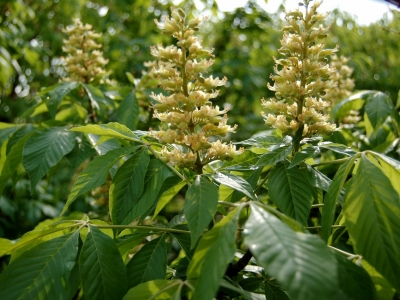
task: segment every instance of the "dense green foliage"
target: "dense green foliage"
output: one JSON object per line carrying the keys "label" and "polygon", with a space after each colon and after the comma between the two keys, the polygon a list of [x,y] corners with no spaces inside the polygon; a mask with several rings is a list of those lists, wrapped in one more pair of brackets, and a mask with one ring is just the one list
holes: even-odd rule
{"label": "dense green foliage", "polygon": [[[280,43],[284,23],[279,14],[269,15],[253,2],[231,13],[221,14],[213,1],[202,1],[210,19],[200,25],[196,22],[184,29],[204,40],[202,47],[213,50],[215,61],[208,72],[189,73],[183,66],[201,61],[206,52],[193,59],[191,50],[183,50],[185,56],[166,62],[163,55],[151,56],[150,45],[176,45],[176,40],[168,34],[161,35],[153,19],[164,20],[171,13],[169,1],[108,1],[101,4],[88,1],[45,1],[14,0],[0,4],[0,96],[0,299],[346,299],[398,299],[400,292],[400,116],[398,43],[400,28],[399,14],[368,26],[360,26],[345,13],[334,11],[328,19],[327,48],[339,47],[338,54],[351,57],[349,64],[354,70],[355,92],[338,102],[330,109],[329,122],[338,122],[350,114],[357,114],[357,122],[343,125],[330,136],[313,133],[303,137],[305,123],[296,115],[292,119],[302,125],[291,134],[266,126],[262,116],[261,98],[279,97],[266,87],[278,59],[296,69],[295,51],[284,55]],[[190,123],[185,131],[152,118],[164,103],[157,103],[154,95],[179,93],[188,99],[193,85],[196,91],[213,92],[218,84],[208,90],[199,88],[210,75],[228,79],[212,103],[196,104],[192,111],[215,105],[229,109],[229,124],[239,124],[236,134],[225,130],[222,144],[233,152],[193,165],[176,164],[162,155],[186,147],[176,139],[165,142],[156,132],[195,135],[205,131]],[[82,81],[70,80],[62,47],[68,37],[64,30],[78,16],[102,35],[98,40],[108,64],[104,66],[107,75]],[[199,14],[193,1],[183,1],[174,15],[176,20],[195,19]],[[193,77],[180,88],[166,88],[165,78],[184,78],[185,71]],[[207,155],[217,139],[213,137],[202,152],[189,143],[188,149],[196,155]],[[162,67],[170,68],[176,62],[177,77],[161,75]],[[322,66],[313,76],[322,76],[323,54],[314,60]],[[170,111],[186,113],[184,101]],[[160,60],[157,76],[151,69],[156,58]],[[215,114],[214,123],[226,120]],[[319,97],[324,94],[317,91],[310,96]],[[303,20],[294,13],[295,23]],[[282,99],[292,105],[290,96]],[[305,98],[295,102],[301,107]]]}

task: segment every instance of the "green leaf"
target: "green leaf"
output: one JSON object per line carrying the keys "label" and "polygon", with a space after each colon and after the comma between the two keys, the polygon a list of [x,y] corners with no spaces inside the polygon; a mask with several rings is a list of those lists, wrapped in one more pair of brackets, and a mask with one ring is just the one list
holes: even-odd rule
{"label": "green leaf", "polygon": [[59,106],[63,98],[68,94],[75,89],[80,86],[80,82],[63,82],[55,85],[53,89],[49,92],[47,94],[50,98],[46,101],[46,105],[50,114],[51,114],[52,118],[54,118],[56,114],[58,106]]}
{"label": "green leaf", "polygon": [[353,156],[357,154],[357,152],[356,152],[349,147],[345,146],[345,145],[328,142],[322,142],[317,145],[321,148],[322,148],[330,150],[334,152],[348,156]]}
{"label": "green leaf", "polygon": [[122,299],[127,290],[127,274],[126,269],[119,252],[113,240],[94,226],[89,226],[90,230],[84,243],[79,257],[80,273],[85,299],[94,299],[98,300],[103,299]]}
{"label": "green leaf", "polygon": [[0,238],[0,257],[6,254],[7,253],[9,253],[12,248],[13,244],[13,242],[9,240],[4,238]]}
{"label": "green leaf", "polygon": [[359,253],[379,272],[388,280],[397,291],[400,291],[400,278],[399,274],[400,266],[400,228],[399,224],[400,208],[399,194],[393,188],[390,181],[380,169],[376,166],[363,154],[359,162],[357,173],[353,176],[350,187],[346,193],[344,205],[343,209],[345,218],[345,222],[357,253]]}
{"label": "green leaf", "polygon": [[70,162],[72,170],[74,171],[85,161],[89,158],[97,152],[91,147],[91,146],[87,139],[79,139],[79,141],[77,141],[75,146],[73,150],[66,156]]}
{"label": "green leaf", "polygon": [[111,137],[124,139],[137,142],[141,140],[128,128],[124,125],[114,122],[98,125],[90,125],[75,127],[70,130],[72,131],[81,132],[95,134],[101,136]]}
{"label": "green leaf", "polygon": [[98,111],[102,111],[102,104],[106,104],[107,102],[102,91],[97,87],[87,84],[80,83],[83,86],[87,93],[91,102],[92,107],[98,110]]}
{"label": "green leaf", "polygon": [[307,164],[306,166],[307,168],[307,179],[311,186],[318,188],[324,191],[328,191],[329,188],[331,184],[332,180],[326,176],[326,175],[314,168]]}
{"label": "green leaf", "polygon": [[338,273],[339,287],[350,299],[359,300],[369,299],[372,300],[378,299],[374,285],[368,273],[361,267],[352,262],[346,257],[339,253],[338,254],[335,250],[334,254],[337,262],[338,269]]}
{"label": "green leaf", "polygon": [[273,165],[279,162],[284,160],[291,152],[292,150],[292,146],[290,145],[285,145],[285,146],[277,148],[261,156],[257,163],[256,162],[256,166],[264,166]]}
{"label": "green leaf", "polygon": [[144,181],[146,173],[150,160],[147,147],[143,147],[143,148],[130,157],[127,161],[123,163],[116,173],[111,184],[109,193],[110,195],[110,212],[111,218],[114,224],[121,224],[121,223],[127,214],[142,195],[144,187]]}
{"label": "green leaf", "polygon": [[309,147],[304,148],[297,152],[295,154],[289,166],[289,168],[291,168],[299,164],[305,160],[316,155],[319,151],[318,147],[309,146]]}
{"label": "green leaf", "polygon": [[132,258],[127,265],[128,279],[128,288],[134,287],[141,283],[157,279],[164,279],[166,275],[167,261],[167,249],[164,235],[155,239],[144,245]]}
{"label": "green leaf", "polygon": [[195,290],[191,299],[192,300],[211,300],[214,298],[219,286],[220,282],[226,271],[228,264],[234,257],[236,249],[236,231],[238,226],[239,210],[237,209],[232,211],[208,232],[200,240],[193,258],[190,262],[187,273],[188,279],[196,279]]}
{"label": "green leaf", "polygon": [[173,186],[164,192],[163,193],[159,199],[155,210],[153,218],[158,215],[158,214],[165,206],[168,203],[172,200],[174,196],[176,196],[179,191],[187,184],[187,181],[183,181]]}
{"label": "green leaf", "polygon": [[257,200],[257,196],[254,193],[252,186],[244,179],[240,177],[233,174],[227,173],[220,173],[218,172],[214,174],[210,174],[210,175],[213,179],[221,184],[225,185],[234,189],[242,193],[251,199],[256,200]]}
{"label": "green leaf", "polygon": [[225,161],[222,166],[221,169],[228,170],[233,170],[237,171],[242,170],[250,170],[255,168],[254,165],[258,160],[260,156],[256,154],[251,151],[247,150],[246,150],[241,154],[236,156],[235,155],[233,159],[229,161]]}
{"label": "green leaf", "polygon": [[[185,253],[186,256],[189,261],[192,259],[194,250],[191,250],[191,236],[190,234],[178,233],[171,233],[171,234],[176,240],[178,242],[182,249]],[[180,227],[177,228],[181,229]]]}
{"label": "green leaf", "polygon": [[54,166],[61,160],[63,156],[70,152],[75,147],[75,134],[66,130],[64,127],[58,127],[37,131],[26,140],[23,150],[23,157],[22,155],[23,164],[28,174],[31,181],[31,190],[33,191],[39,180]]}
{"label": "green leaf", "polygon": [[167,280],[164,279],[160,280],[154,280],[150,281],[140,284],[133,288],[128,291],[123,300],[147,300],[151,299],[156,300],[170,300],[182,284],[182,280]]}
{"label": "green leaf", "polygon": [[346,116],[352,110],[357,110],[361,109],[363,105],[365,100],[371,95],[377,92],[372,90],[371,90],[367,90],[365,91],[357,92],[349,97],[342,100],[337,103],[333,108],[331,112],[331,119],[332,121],[337,120],[339,120]]}
{"label": "green leaf", "polygon": [[15,132],[20,128],[21,128],[21,125],[10,124],[6,123],[0,122],[0,145],[5,141]]}
{"label": "green leaf", "polygon": [[78,251],[78,242],[79,232],[74,232],[42,243],[32,248],[24,253],[9,265],[2,274],[0,278],[0,299],[67,299],[68,293],[66,283],[68,279],[75,262]]}
{"label": "green leaf", "polygon": [[369,152],[368,154],[367,152],[367,157],[371,156],[374,157],[374,161],[378,160],[379,164],[378,165],[383,172],[389,179],[391,182],[393,187],[397,192],[400,196],[400,185],[398,184],[400,181],[400,162],[397,161],[393,159],[382,154],[377,153],[373,152]]}
{"label": "green leaf", "polygon": [[75,201],[77,197],[90,190],[93,188],[100,186],[106,182],[106,178],[109,170],[120,158],[134,151],[138,147],[124,147],[111,150],[102,156],[97,157],[81,172],[75,181],[67,200],[61,213],[61,215],[65,213],[71,203]]}
{"label": "green leaf", "polygon": [[[220,285],[225,288],[233,291],[244,297],[243,299],[250,300],[266,300],[266,297],[264,295],[260,294],[252,293],[239,288],[233,285],[227,281],[225,280],[221,280]],[[267,300],[270,300],[269,297]]]}
{"label": "green leaf", "polygon": [[6,154],[8,154],[13,146],[22,138],[24,137],[33,131],[35,131],[36,130],[34,126],[31,124],[27,124],[24,126],[22,126],[15,132],[13,134],[9,139],[7,143],[7,147]]}
{"label": "green leaf", "polygon": [[288,169],[289,163],[286,161],[275,165],[271,171],[270,177],[268,181],[268,189],[271,199],[283,213],[293,218],[303,224],[306,222],[310,211],[313,197],[312,198],[311,187],[304,173],[300,171],[297,167]]}
{"label": "green leaf", "polygon": [[197,241],[211,221],[216,210],[218,202],[218,189],[215,184],[206,179],[201,176],[197,176],[193,184],[189,188],[186,194],[185,200],[184,213],[188,222],[188,225],[191,232],[191,244],[193,248]]}
{"label": "green leaf", "polygon": [[289,300],[291,299],[289,295],[277,284],[275,280],[268,280],[265,286],[265,295],[268,300]]}
{"label": "green leaf", "polygon": [[29,133],[24,137],[19,140],[11,149],[6,158],[4,162],[0,177],[0,194],[2,194],[3,190],[7,183],[10,179],[13,174],[18,171],[22,168],[24,171],[22,163],[23,151],[26,140],[34,133]]}
{"label": "green leaf", "polygon": [[134,91],[133,89],[121,102],[117,110],[117,118],[118,122],[124,125],[130,129],[134,131],[137,127],[137,126],[139,119],[139,104]]}
{"label": "green leaf", "polygon": [[284,139],[273,136],[258,136],[236,143],[238,144],[254,146],[259,147],[264,147],[279,144],[283,142],[283,140]]}
{"label": "green leaf", "polygon": [[386,94],[381,92],[378,92],[368,98],[365,107],[365,111],[373,127],[375,132],[376,132],[379,127],[384,123],[387,117],[391,115],[394,108],[393,104],[390,98]]}
{"label": "green leaf", "polygon": [[137,232],[129,235],[125,235],[117,239],[117,246],[120,253],[123,258],[125,258],[129,253],[132,249],[142,242],[144,238],[145,238],[150,234],[146,233]]}
{"label": "green leaf", "polygon": [[265,268],[266,272],[271,276],[275,277],[278,282],[288,291],[290,295],[295,295],[297,300],[301,300],[316,299],[317,294],[319,300],[330,299],[332,295],[337,289],[337,271],[335,259],[328,248],[320,238],[314,235],[292,231],[290,228],[273,215],[267,212],[255,205],[252,205],[252,210],[249,218],[245,225],[244,236],[244,241],[260,265]]}
{"label": "green leaf", "polygon": [[375,289],[378,295],[378,299],[383,300],[391,300],[395,299],[394,297],[395,291],[388,281],[378,272],[365,260],[363,259],[361,262],[363,267],[369,275],[375,286]]}
{"label": "green leaf", "polygon": [[322,209],[322,218],[321,222],[322,230],[322,238],[327,242],[331,232],[331,228],[333,221],[336,209],[336,203],[344,204],[341,201],[343,197],[343,187],[348,175],[352,168],[354,164],[355,158],[350,159],[341,165],[339,169],[335,175],[328,189],[324,199],[324,205]]}
{"label": "green leaf", "polygon": [[148,211],[154,204],[158,197],[163,185],[167,178],[174,176],[174,173],[164,163],[157,159],[151,159],[147,169],[144,182],[145,183],[143,192],[141,196],[133,206],[122,222],[122,224],[128,224]]}

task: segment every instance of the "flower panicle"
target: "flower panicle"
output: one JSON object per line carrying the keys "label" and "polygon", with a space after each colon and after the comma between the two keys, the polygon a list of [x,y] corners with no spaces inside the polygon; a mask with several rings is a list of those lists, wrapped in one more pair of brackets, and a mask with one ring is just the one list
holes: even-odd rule
{"label": "flower panicle", "polygon": [[164,22],[154,21],[163,34],[172,36],[177,40],[175,45],[164,46],[160,45],[151,47],[151,54],[157,59],[157,63],[152,64],[152,74],[158,78],[159,85],[164,89],[164,93],[157,94],[151,93],[151,98],[155,100],[153,117],[159,119],[162,123],[160,130],[150,133],[163,144],[170,144],[175,148],[163,147],[160,153],[163,160],[173,165],[190,168],[199,172],[204,165],[214,160],[221,160],[230,159],[243,151],[230,144],[223,143],[219,140],[215,141],[211,136],[224,136],[235,131],[238,125],[232,126],[227,124],[227,110],[213,105],[212,100],[218,96],[218,87],[225,85],[227,78],[217,78],[205,75],[214,62],[212,50],[203,49],[202,42],[194,34],[205,19],[200,17],[187,21],[185,12],[180,9],[172,9],[171,17],[165,17]]}
{"label": "flower panicle", "polygon": [[305,13],[299,9],[287,12],[285,17],[286,25],[282,28],[283,36],[281,43],[281,47],[278,51],[284,58],[275,59],[274,73],[270,77],[274,83],[267,85],[269,89],[275,92],[275,98],[267,100],[261,99],[262,106],[267,109],[263,116],[267,125],[277,129],[284,135],[295,136],[298,130],[303,130],[302,137],[309,137],[315,134],[330,134],[337,130],[336,126],[330,123],[328,114],[332,103],[323,96],[330,90],[336,86],[336,82],[330,79],[336,71],[334,67],[328,64],[328,57],[334,55],[338,50],[338,46],[332,49],[326,49],[323,41],[327,36],[329,28],[322,24],[327,15],[316,12],[322,2],[316,1],[310,6],[310,0],[304,0],[299,4],[305,8]]}
{"label": "flower panicle", "polygon": [[109,61],[103,57],[103,52],[99,50],[103,46],[96,41],[103,35],[92,30],[92,25],[88,24],[83,25],[80,19],[77,18],[73,20],[74,24],[63,29],[63,32],[68,35],[68,39],[64,39],[62,49],[68,56],[63,58],[63,60],[66,66],[68,77],[64,78],[65,81],[76,81],[88,83],[98,78],[102,82],[103,78],[107,73],[104,67]]}

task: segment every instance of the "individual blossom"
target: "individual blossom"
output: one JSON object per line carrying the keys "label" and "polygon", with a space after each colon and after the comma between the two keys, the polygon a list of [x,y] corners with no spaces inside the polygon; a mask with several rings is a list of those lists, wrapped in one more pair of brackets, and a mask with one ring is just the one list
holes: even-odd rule
{"label": "individual blossom", "polygon": [[85,83],[89,83],[96,79],[99,79],[101,83],[107,72],[104,68],[109,61],[103,57],[103,52],[100,51],[102,45],[96,42],[103,34],[93,32],[91,24],[82,25],[84,24],[78,18],[74,20],[74,24],[63,29],[63,32],[68,35],[68,39],[62,41],[64,42],[63,51],[68,54],[63,59],[65,63],[68,76],[63,80],[70,81],[77,81]]}
{"label": "individual blossom", "polygon": [[203,20],[198,17],[187,22],[185,13],[180,9],[172,10],[171,18],[166,17],[164,23],[155,22],[164,34],[170,35],[177,40],[176,45],[164,46],[158,45],[151,48],[151,53],[158,61],[151,73],[158,78],[159,85],[166,91],[160,94],[151,94],[152,99],[156,101],[154,105],[154,118],[159,119],[162,123],[158,131],[151,131],[152,136],[157,138],[161,144],[170,144],[170,146],[164,146],[160,152],[161,159],[173,165],[189,168],[198,173],[202,172],[203,166],[212,161],[230,159],[243,151],[230,144],[224,143],[220,140],[216,140],[215,136],[225,136],[229,133],[234,132],[237,127],[228,125],[227,110],[212,105],[212,100],[218,96],[218,87],[225,85],[227,78],[215,78],[206,75],[210,66],[214,63],[212,51],[204,49],[201,42],[194,34],[198,29]]}
{"label": "individual blossom", "polygon": [[[268,83],[268,88],[275,92],[275,97],[268,100],[262,99],[262,104],[267,110],[263,114],[266,124],[279,130],[282,135],[289,135],[293,137],[299,137],[298,142],[302,138],[311,136],[315,134],[323,134],[328,135],[337,130],[336,126],[330,122],[328,113],[332,103],[324,97],[328,91],[336,86],[336,81],[330,80],[336,69],[327,64],[327,58],[339,50],[337,45],[335,49],[326,49],[323,41],[327,36],[328,28],[321,24],[328,14],[319,14],[317,10],[320,5],[318,0],[310,7],[311,0],[304,0],[299,4],[305,8],[304,12],[297,10],[286,13],[286,24],[283,28],[283,37],[281,41],[282,47],[277,51],[284,57],[280,59],[273,58],[275,62],[274,73],[269,77],[275,82],[272,86]],[[297,152],[299,144],[294,146]]]}

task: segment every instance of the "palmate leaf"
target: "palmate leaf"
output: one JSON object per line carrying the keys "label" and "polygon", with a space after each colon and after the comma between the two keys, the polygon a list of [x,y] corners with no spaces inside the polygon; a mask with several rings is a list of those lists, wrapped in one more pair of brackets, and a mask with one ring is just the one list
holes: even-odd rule
{"label": "palmate leaf", "polygon": [[346,225],[357,252],[361,254],[370,264],[388,280],[397,291],[400,291],[400,278],[399,274],[400,266],[400,206],[399,195],[392,186],[390,181],[382,171],[368,159],[366,155],[362,154],[358,167],[357,172],[353,177],[351,181],[351,185],[346,194],[343,208]]}
{"label": "palmate leaf", "polygon": [[293,218],[303,224],[306,222],[311,208],[312,200],[311,186],[309,184],[304,172],[302,172],[296,167],[289,169],[289,164],[287,160],[274,166],[271,172],[268,182],[268,188],[271,199],[283,213]]}
{"label": "palmate leaf", "polygon": [[117,118],[118,122],[124,125],[130,129],[135,130],[137,126],[139,119],[139,104],[134,91],[133,89],[129,94],[124,97],[124,98],[121,102],[117,110]]}
{"label": "palmate leaf", "polygon": [[9,265],[2,274],[0,278],[0,299],[8,299],[12,300],[21,299],[67,299],[68,293],[66,283],[68,279],[75,262],[78,251],[78,243],[79,233],[78,231],[42,243],[32,248],[24,253]]}
{"label": "palmate leaf", "polygon": [[80,273],[85,299],[92,299],[96,300],[107,299],[122,299],[127,290],[127,272],[121,256],[113,240],[94,226],[89,226],[90,230],[83,245],[79,258]]}
{"label": "palmate leaf", "polygon": [[122,224],[128,224],[148,211],[154,204],[157,199],[165,181],[170,177],[175,175],[163,162],[157,159],[151,159],[148,166],[144,181],[144,187],[143,192],[140,198],[133,205],[132,209],[128,213],[122,222]]}
{"label": "palmate leaf", "polygon": [[114,224],[120,224],[126,215],[141,196],[144,188],[144,181],[148,165],[150,160],[147,147],[143,147],[143,148],[130,157],[127,161],[123,163],[114,176],[109,192],[110,196],[109,200],[110,202],[110,212],[111,218]]}
{"label": "palmate leaf", "polygon": [[381,92],[377,92],[368,98],[365,107],[365,111],[373,127],[375,132],[376,132],[379,127],[384,123],[388,116],[392,114],[394,107],[392,102],[390,98],[386,94]]}
{"label": "palmate leaf", "polygon": [[195,290],[191,299],[192,300],[212,300],[217,292],[220,282],[226,271],[228,264],[234,257],[236,249],[236,231],[238,226],[239,210],[237,209],[232,211],[208,232],[203,236],[196,248],[196,251],[189,265],[187,273],[188,279],[196,279]]}
{"label": "palmate leaf", "polygon": [[140,142],[140,139],[128,128],[124,125],[114,122],[110,122],[110,123],[98,125],[90,125],[75,127],[70,130],[80,132],[94,134],[101,136],[124,139],[132,141]]}
{"label": "palmate leaf", "polygon": [[127,265],[128,279],[128,288],[134,287],[141,283],[152,280],[159,279],[164,279],[166,275],[167,261],[167,249],[164,235],[155,239],[144,245],[132,258]]}
{"label": "palmate leaf", "polygon": [[208,180],[199,175],[196,178],[194,182],[187,191],[185,199],[184,213],[188,222],[188,225],[191,232],[191,244],[193,248],[197,241],[202,234],[204,229],[208,226],[212,219],[217,207],[218,201],[218,189],[216,185]]}
{"label": "palmate leaf", "polygon": [[148,281],[137,286],[129,290],[123,299],[124,300],[147,300],[151,299],[156,300],[171,300],[174,295],[182,284],[182,280],[170,280],[161,279],[157,280]]}
{"label": "palmate leaf", "polygon": [[56,127],[37,131],[28,138],[24,144],[22,160],[23,160],[23,164],[28,174],[31,181],[31,190],[33,191],[39,180],[54,166],[61,160],[63,156],[69,153],[75,147],[75,134],[67,130],[63,127]]}
{"label": "palmate leaf", "polygon": [[343,187],[348,175],[352,168],[357,157],[356,156],[342,164],[337,172],[334,177],[329,187],[324,199],[324,205],[322,209],[322,218],[321,222],[322,230],[322,238],[327,242],[331,232],[331,228],[333,221],[336,209],[336,203],[342,199]]}
{"label": "palmate leaf", "polygon": [[108,151],[105,155],[97,157],[81,172],[75,181],[72,187],[71,192],[63,209],[61,215],[65,213],[71,203],[75,201],[77,197],[90,190],[95,187],[100,186],[105,183],[108,171],[120,158],[134,151],[139,147],[127,147],[119,148],[112,150]]}
{"label": "palmate leaf", "polygon": [[248,197],[253,200],[257,200],[257,196],[255,195],[252,187],[246,180],[241,177],[228,173],[220,173],[218,172],[214,174],[210,174],[210,175],[213,179],[221,184],[225,185],[232,188],[237,191],[241,192],[242,193]]}
{"label": "palmate leaf", "polygon": [[298,300],[303,300],[317,299],[315,300],[331,299],[332,294],[336,291],[338,287],[336,261],[329,249],[320,238],[314,235],[292,231],[289,227],[273,215],[265,211],[256,205],[252,205],[252,211],[250,217],[246,223],[244,232],[245,236],[244,241],[260,265],[265,268],[266,272],[271,276],[275,277],[278,282],[292,295]]}

